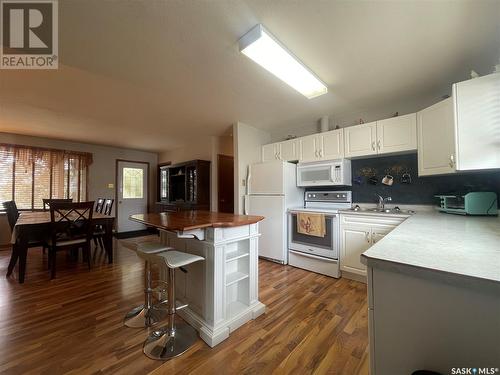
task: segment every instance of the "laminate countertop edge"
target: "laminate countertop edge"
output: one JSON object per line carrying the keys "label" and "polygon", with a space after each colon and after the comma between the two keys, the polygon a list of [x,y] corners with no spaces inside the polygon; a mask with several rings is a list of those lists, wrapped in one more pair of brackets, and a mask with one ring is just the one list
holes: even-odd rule
{"label": "laminate countertop edge", "polygon": [[432,212],[420,212],[408,218],[391,232],[361,255],[361,261],[369,267],[378,268],[406,273],[416,276],[422,276],[459,281],[463,285],[471,285],[475,283],[500,287],[500,217],[469,217]]}

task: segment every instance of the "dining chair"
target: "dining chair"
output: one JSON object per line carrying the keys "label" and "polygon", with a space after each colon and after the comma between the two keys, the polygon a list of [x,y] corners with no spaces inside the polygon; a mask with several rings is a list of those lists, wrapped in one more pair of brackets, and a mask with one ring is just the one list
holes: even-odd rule
{"label": "dining chair", "polygon": [[16,201],[5,201],[7,202],[3,202],[3,206],[5,211],[6,211],[8,222],[11,230],[12,232],[19,216],[19,211],[15,202]]}
{"label": "dining chair", "polygon": [[[7,217],[11,231],[11,235],[12,235],[16,223],[18,219],[20,214],[15,201],[8,201],[3,203],[4,210],[6,211]],[[7,272],[7,276],[11,275],[18,258],[17,250],[15,244],[12,247],[11,259],[10,259]],[[47,246],[46,241],[30,241],[27,248],[42,247],[43,252]]]}
{"label": "dining chair", "polygon": [[[94,230],[93,237],[94,245],[97,247],[101,247],[99,248],[104,249],[104,243],[103,236],[105,235],[105,231],[103,227],[101,226],[97,226]],[[102,212],[104,215],[111,216],[113,204],[114,204],[114,199],[105,199],[103,206]]]}
{"label": "dining chair", "polygon": [[56,272],[56,255],[58,251],[67,250],[77,250],[81,248],[87,261],[89,270],[91,266],[91,258],[90,254],[92,235],[92,220],[94,205],[94,201],[89,202],[69,203],[54,203],[50,205],[51,231],[50,229],[49,252],[49,256],[51,271],[51,279],[55,278]]}
{"label": "dining chair", "polygon": [[102,213],[104,207],[105,199],[103,198],[98,198],[96,201],[95,212],[100,213]]}
{"label": "dining chair", "polygon": [[50,204],[55,203],[68,203],[73,201],[72,198],[66,199],[56,198],[53,198],[49,199],[43,199],[43,210],[47,212],[50,207]]}
{"label": "dining chair", "polygon": [[114,199],[106,199],[104,205],[103,213],[108,216],[110,216],[112,212],[112,208],[114,203]]}

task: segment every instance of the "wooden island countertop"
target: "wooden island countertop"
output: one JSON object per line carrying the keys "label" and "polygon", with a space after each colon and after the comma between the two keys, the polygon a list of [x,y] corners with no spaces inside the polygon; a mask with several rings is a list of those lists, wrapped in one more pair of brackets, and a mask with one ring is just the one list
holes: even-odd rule
{"label": "wooden island countertop", "polygon": [[215,228],[232,227],[254,224],[264,219],[264,217],[260,216],[238,215],[226,213],[222,213],[207,211],[196,211],[165,212],[157,213],[134,214],[130,216],[130,220],[136,221],[145,225],[168,231],[180,231],[180,232],[211,227]]}

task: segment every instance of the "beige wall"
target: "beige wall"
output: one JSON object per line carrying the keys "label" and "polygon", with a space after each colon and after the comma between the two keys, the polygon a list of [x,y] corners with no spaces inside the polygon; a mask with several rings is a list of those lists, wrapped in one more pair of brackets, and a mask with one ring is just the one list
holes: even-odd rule
{"label": "beige wall", "polygon": [[218,183],[217,177],[218,173],[217,156],[219,154],[233,156],[233,140],[232,136],[210,136],[206,137],[193,138],[193,141],[187,146],[164,152],[159,155],[159,163],[167,162],[178,163],[196,159],[207,160],[211,162],[211,177],[210,186],[211,208],[212,211],[217,211]]}
{"label": "beige wall", "polygon": [[235,213],[243,214],[244,210],[244,197],[246,190],[246,178],[248,165],[261,161],[261,145],[271,142],[271,137],[269,133],[248,125],[238,122],[233,126],[235,171],[235,179],[234,183],[235,199],[234,205],[235,209]]}
{"label": "beige wall", "polygon": [[199,137],[193,136],[193,140],[188,145],[168,151],[159,154],[159,162],[171,162],[174,164],[191,160],[199,159],[200,160],[211,160],[212,152],[212,147],[213,137]]}
{"label": "beige wall", "polygon": [[[112,147],[57,140],[45,138],[32,137],[7,133],[0,133],[0,143],[7,143],[70,150],[88,152],[93,153],[93,163],[89,168],[88,187],[89,199],[94,200],[99,197],[111,198],[115,198],[115,188],[108,188],[108,184],[113,184],[116,188],[115,175],[115,167],[117,159],[121,159],[135,161],[149,162],[149,174],[150,178],[149,189],[149,200],[153,210],[156,199],[156,175],[157,171],[158,155],[155,153]],[[5,238],[8,237],[9,227],[5,225],[6,221],[0,220],[0,244],[5,244]]]}

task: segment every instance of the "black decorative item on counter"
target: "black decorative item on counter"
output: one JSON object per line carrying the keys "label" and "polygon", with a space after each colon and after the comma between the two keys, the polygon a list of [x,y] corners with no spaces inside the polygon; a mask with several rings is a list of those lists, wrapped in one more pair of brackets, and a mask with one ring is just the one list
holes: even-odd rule
{"label": "black decorative item on counter", "polygon": [[[362,203],[377,203],[375,194],[392,197],[392,204],[435,204],[434,194],[463,193],[474,191],[494,191],[500,198],[500,171],[474,172],[446,175],[419,177],[418,173],[417,154],[411,154],[403,155],[351,160],[353,184],[351,189],[353,202]],[[392,187],[379,183],[385,175],[391,175],[394,179]],[[345,187],[325,187],[323,188],[314,188],[314,190],[345,190]]]}

